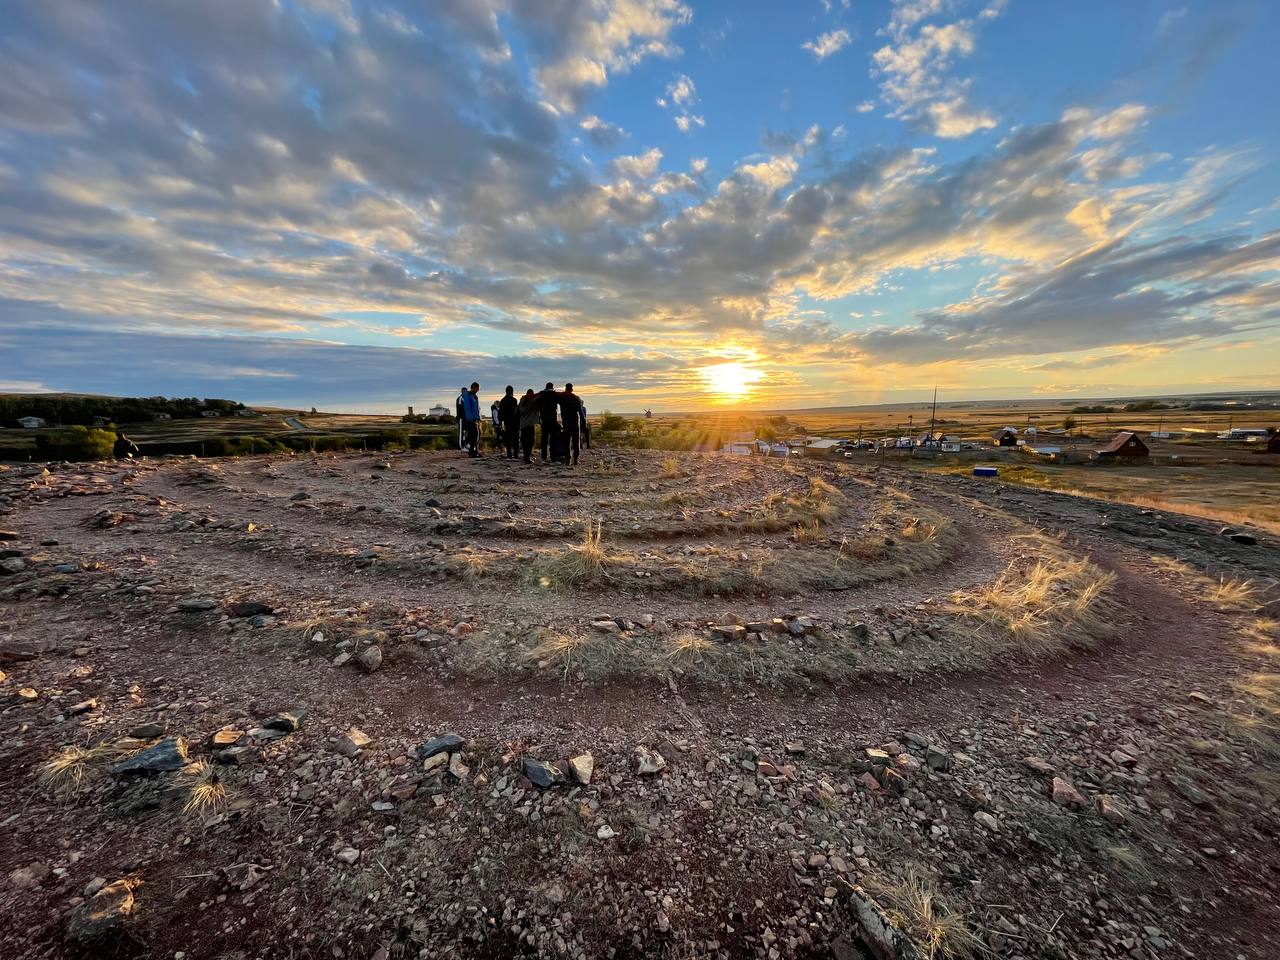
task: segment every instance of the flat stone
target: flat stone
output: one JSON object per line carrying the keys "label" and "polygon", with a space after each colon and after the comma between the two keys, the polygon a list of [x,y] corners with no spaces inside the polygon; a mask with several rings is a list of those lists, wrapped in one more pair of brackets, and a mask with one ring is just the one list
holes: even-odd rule
{"label": "flat stone", "polygon": [[1257,541],[1255,536],[1245,533],[1237,532],[1229,535],[1228,539],[1238,544],[1251,546],[1256,545]]}
{"label": "flat stone", "polygon": [[1063,778],[1055,776],[1052,781],[1052,800],[1060,806],[1076,808],[1084,807],[1088,803],[1075,787]]}
{"label": "flat stone", "polygon": [[636,747],[634,752],[637,768],[637,773],[641,775],[655,775],[667,767],[667,761],[659,752],[646,746],[641,745]]}
{"label": "flat stone", "polygon": [[360,858],[360,851],[351,847],[346,847],[335,854],[336,858],[349,865],[356,863]]}
{"label": "flat stone", "polygon": [[999,830],[999,822],[993,815],[986,811],[978,810],[974,815],[974,820],[989,831],[996,832]]}
{"label": "flat stone", "polygon": [[1032,770],[1045,776],[1053,776],[1056,772],[1055,767],[1051,764],[1039,757],[1031,756],[1023,759],[1023,765]]}
{"label": "flat stone", "polygon": [[370,673],[376,671],[381,665],[383,661],[383,655],[381,647],[375,644],[366,647],[358,653],[355,659],[362,669]]}
{"label": "flat stone", "polygon": [[94,895],[74,909],[68,917],[67,932],[68,938],[82,944],[93,943],[116,933],[132,913],[134,905],[133,886],[125,880],[118,880],[102,887]]}
{"label": "flat stone", "polygon": [[244,732],[236,729],[222,729],[213,733],[209,739],[209,744],[210,748],[216,751],[236,745],[244,736]]}
{"label": "flat stone", "polygon": [[952,760],[951,755],[945,751],[931,745],[926,748],[926,754],[925,759],[927,766],[931,769],[939,771],[945,771],[951,768]]}
{"label": "flat stone", "polygon": [[520,760],[520,771],[534,786],[544,789],[563,783],[565,779],[560,770],[551,764],[546,762],[522,756]]}
{"label": "flat stone", "polygon": [[23,572],[26,568],[26,561],[19,557],[11,557],[0,560],[0,572],[11,575],[17,574]]}
{"label": "flat stone", "polygon": [[727,624],[725,625],[716,625],[711,627],[711,633],[719,639],[727,641],[735,641],[743,639],[747,631],[744,626],[733,624]]}
{"label": "flat stone", "polygon": [[205,612],[218,608],[218,601],[207,598],[193,598],[179,601],[177,605],[179,611],[188,613]]}
{"label": "flat stone", "polygon": [[419,759],[426,760],[437,754],[456,751],[464,745],[465,741],[460,735],[450,732],[425,743],[417,748],[417,755]]}
{"label": "flat stone", "polygon": [[587,786],[591,781],[594,769],[594,757],[589,751],[569,759],[570,770],[577,783]]}
{"label": "flat stone", "polygon": [[131,738],[142,740],[149,740],[157,738],[163,735],[166,729],[164,724],[157,722],[143,723],[129,731],[127,735]]}
{"label": "flat stone", "polygon": [[188,751],[186,741],[181,737],[172,737],[161,741],[153,746],[138,753],[111,767],[109,772],[118,776],[149,775],[179,770],[188,763]]}
{"label": "flat stone", "polygon": [[469,777],[470,772],[470,768],[463,760],[461,752],[455,752],[449,756],[448,770],[450,774],[459,780],[464,781]]}
{"label": "flat stone", "polygon": [[300,708],[283,711],[261,722],[264,728],[281,731],[288,733],[296,732],[307,715],[307,710]]}
{"label": "flat stone", "polygon": [[349,757],[355,756],[373,740],[356,727],[352,726],[345,734],[338,738],[335,749],[339,754]]}

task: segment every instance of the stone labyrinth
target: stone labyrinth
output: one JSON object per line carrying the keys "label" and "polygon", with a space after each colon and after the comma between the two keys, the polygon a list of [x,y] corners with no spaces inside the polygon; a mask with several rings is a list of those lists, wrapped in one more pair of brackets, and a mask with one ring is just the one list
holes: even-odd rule
{"label": "stone labyrinth", "polygon": [[[1030,557],[1067,556],[1062,546],[1026,541],[1028,529],[963,498],[916,491],[902,475],[826,462],[605,449],[591,452],[577,469],[435,453],[157,462],[54,472],[24,480],[51,539],[82,545],[142,606],[171,601],[185,614],[232,614],[225,628],[345,665],[376,644],[369,657],[406,657],[447,674],[487,678],[534,673],[590,680],[635,675],[757,680],[774,685],[970,662],[952,597],[997,581]],[[987,656],[1010,638],[986,636]]]}
{"label": "stone labyrinth", "polygon": [[862,464],[594,449],[577,469],[412,453],[0,466],[0,908],[0,957],[31,958],[477,958],[864,959],[888,956],[1251,960],[1280,955],[1274,777],[1280,680],[1275,671],[1277,544],[1264,534],[1249,544],[1200,519],[950,476]]}

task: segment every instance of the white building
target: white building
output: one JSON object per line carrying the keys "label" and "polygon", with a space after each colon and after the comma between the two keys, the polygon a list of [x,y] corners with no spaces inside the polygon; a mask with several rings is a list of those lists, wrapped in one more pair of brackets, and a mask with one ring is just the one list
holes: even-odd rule
{"label": "white building", "polygon": [[25,429],[37,429],[46,427],[47,423],[45,419],[32,416],[28,416],[17,419],[20,426]]}
{"label": "white building", "polygon": [[450,415],[451,413],[450,409],[440,404],[438,404],[431,407],[428,412],[428,415],[436,417]]}
{"label": "white building", "polygon": [[202,416],[208,418],[215,418],[221,415],[218,411],[210,410],[202,411]]}

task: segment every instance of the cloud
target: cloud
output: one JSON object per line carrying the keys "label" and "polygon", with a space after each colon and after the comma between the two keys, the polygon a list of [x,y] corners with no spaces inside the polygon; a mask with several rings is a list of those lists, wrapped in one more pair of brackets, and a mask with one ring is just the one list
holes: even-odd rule
{"label": "cloud", "polygon": [[811,52],[816,59],[820,61],[837,52],[848,44],[852,38],[846,29],[838,29],[824,33],[815,39],[802,44],[802,48]]}
{"label": "cloud", "polygon": [[705,120],[702,116],[693,114],[690,109],[699,101],[695,84],[687,75],[680,74],[667,85],[664,96],[658,97],[656,101],[660,107],[672,109],[675,113],[674,122],[681,133],[688,133],[693,127],[705,127]]}
{"label": "cloud", "polygon": [[[947,73],[955,60],[972,54],[976,46],[976,25],[974,20],[962,19],[943,24],[923,22],[948,11],[951,5],[945,0],[896,0],[887,30],[891,41],[872,53],[873,73],[881,79],[881,98],[894,109],[892,115],[906,120],[940,137],[950,139],[961,138],[996,126],[996,119],[987,112],[968,104],[968,82],[949,77]],[[989,20],[1000,14],[1003,3],[993,3],[982,9],[978,20]]]}
{"label": "cloud", "polygon": [[592,143],[598,147],[605,148],[615,147],[628,136],[626,131],[619,126],[602,120],[598,116],[588,115],[579,120],[579,126],[584,132]]}
{"label": "cloud", "polygon": [[[545,381],[551,366],[620,395],[692,388],[678,371],[723,344],[785,359],[791,377],[853,365],[1032,358],[1067,350],[1101,356],[1170,344],[1268,336],[1280,319],[1274,234],[1224,231],[1210,217],[1263,158],[1228,148],[1163,159],[1137,145],[1151,108],[1140,103],[1070,108],[1049,123],[1018,127],[984,148],[855,147],[816,128],[768,138],[753,154],[686,158],[661,139],[615,155],[623,131],[589,111],[567,112],[597,85],[558,85],[540,71],[579,56],[602,64],[606,76],[670,49],[679,5],[538,0],[445,0],[430,5],[388,2],[353,4],[32,5],[0,40],[0,69],[23,82],[0,91],[0,335],[7,380],[106,392],[205,391],[182,383],[184,356],[203,365],[190,376],[259,399],[306,403],[414,391],[414,370],[440,370],[450,394],[464,368]],[[950,136],[984,124],[984,114],[938,76],[972,41],[974,27],[932,22],[949,4],[896,5],[892,77],[923,90],[910,115]],[[880,294],[954,267],[981,278],[926,310],[905,314],[891,297],[863,313],[887,326],[853,330],[825,317],[850,314],[845,297]],[[662,97],[691,134],[702,121],[695,84],[679,72]],[[562,12],[580,12],[594,27],[555,35]],[[584,139],[602,151],[584,158]]]}

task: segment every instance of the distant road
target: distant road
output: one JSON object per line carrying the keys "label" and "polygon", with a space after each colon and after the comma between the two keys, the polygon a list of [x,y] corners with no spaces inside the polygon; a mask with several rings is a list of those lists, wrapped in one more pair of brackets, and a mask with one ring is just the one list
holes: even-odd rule
{"label": "distant road", "polygon": [[304,424],[295,417],[285,417],[284,421],[286,425],[296,430],[304,430],[308,429]]}

